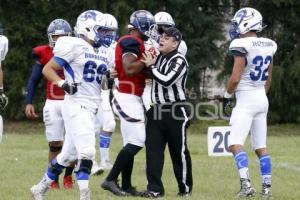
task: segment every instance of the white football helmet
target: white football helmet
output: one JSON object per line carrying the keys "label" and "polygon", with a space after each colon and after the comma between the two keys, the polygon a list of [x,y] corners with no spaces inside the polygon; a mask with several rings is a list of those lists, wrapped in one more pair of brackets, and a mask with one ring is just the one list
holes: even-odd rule
{"label": "white football helmet", "polygon": [[175,26],[175,23],[172,17],[169,13],[165,12],[160,12],[156,13],[154,17],[155,19],[156,24],[158,25],[171,26]]}
{"label": "white football helmet", "polygon": [[184,57],[186,55],[187,51],[187,46],[184,40],[181,40],[181,41],[178,48],[178,52],[182,54]]}
{"label": "white football helmet", "polygon": [[94,41],[94,47],[99,47],[102,45],[101,42],[101,37],[99,33],[99,28],[103,19],[103,14],[100,12],[96,10],[89,10],[82,13],[78,16],[76,24],[74,28],[75,33],[78,37],[83,35],[84,36],[93,41]]}
{"label": "white football helmet", "polygon": [[237,11],[232,20],[231,19],[232,22],[231,27],[229,31],[230,37],[233,39],[240,37],[241,34],[244,34],[250,31],[254,31],[258,32],[262,31],[263,28],[262,23],[262,16],[259,11],[255,10],[257,9],[246,7],[248,8],[243,8]]}
{"label": "white football helmet", "polygon": [[105,47],[109,47],[116,39],[117,37],[118,23],[116,19],[113,15],[106,13],[102,15],[101,20],[99,26],[99,30],[98,30],[101,34],[101,42]]}
{"label": "white football helmet", "polygon": [[72,32],[72,29],[70,25],[66,20],[62,19],[54,19],[49,25],[47,29],[47,33],[50,47],[54,47],[56,42],[56,39],[53,38],[53,36],[71,36]]}

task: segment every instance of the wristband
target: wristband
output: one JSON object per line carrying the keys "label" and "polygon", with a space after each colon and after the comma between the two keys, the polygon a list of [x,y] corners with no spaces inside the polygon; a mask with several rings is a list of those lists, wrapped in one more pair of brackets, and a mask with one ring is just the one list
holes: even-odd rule
{"label": "wristband", "polygon": [[232,98],[233,94],[230,94],[226,91],[224,95],[224,98]]}
{"label": "wristband", "polygon": [[65,80],[61,80],[57,82],[57,84],[59,87],[63,87],[62,86],[65,82]]}

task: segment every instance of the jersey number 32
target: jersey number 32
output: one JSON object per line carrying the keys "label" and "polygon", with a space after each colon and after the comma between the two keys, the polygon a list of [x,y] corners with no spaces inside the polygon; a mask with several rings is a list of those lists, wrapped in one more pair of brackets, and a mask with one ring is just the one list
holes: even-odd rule
{"label": "jersey number 32", "polygon": [[272,61],[272,56],[266,56],[265,58],[261,56],[257,56],[253,59],[252,63],[255,65],[255,71],[251,71],[250,74],[250,76],[251,80],[256,81],[260,80],[262,81],[266,81],[268,78],[268,72],[269,66]]}

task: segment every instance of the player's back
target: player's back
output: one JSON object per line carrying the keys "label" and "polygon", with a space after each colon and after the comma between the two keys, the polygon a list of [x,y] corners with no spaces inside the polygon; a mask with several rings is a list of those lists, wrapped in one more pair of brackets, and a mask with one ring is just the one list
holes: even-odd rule
{"label": "player's back", "polygon": [[56,43],[54,51],[55,60],[62,66],[64,66],[64,72],[65,78],[68,82],[73,83],[71,82],[79,83],[78,90],[75,94],[71,95],[66,95],[65,99],[66,98],[72,98],[77,100],[89,107],[97,108],[100,101],[101,83],[102,75],[107,72],[108,66],[108,61],[107,56],[104,52],[94,48],[91,44],[80,38],[72,37],[64,36],[66,37],[60,37]]}
{"label": "player's back", "polygon": [[261,88],[263,88],[268,78],[268,72],[269,66],[273,59],[273,57],[277,49],[277,44],[272,40],[267,38],[261,37],[244,37],[246,38],[241,38],[233,40],[230,45],[229,49],[232,53],[237,52],[244,55],[246,59],[246,66],[244,71],[242,74],[241,79],[237,87],[237,91],[242,90],[251,90]]}

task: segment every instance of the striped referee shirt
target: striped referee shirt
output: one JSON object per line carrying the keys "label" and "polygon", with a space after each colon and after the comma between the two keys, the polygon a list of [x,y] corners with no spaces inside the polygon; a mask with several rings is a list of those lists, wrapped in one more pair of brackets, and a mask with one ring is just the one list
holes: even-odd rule
{"label": "striped referee shirt", "polygon": [[165,55],[159,55],[155,64],[151,66],[152,76],[153,74],[153,79],[151,91],[151,97],[152,103],[157,104],[165,104],[184,101],[186,100],[185,93],[185,87],[187,76],[188,68],[188,64],[184,56],[175,50]]}

